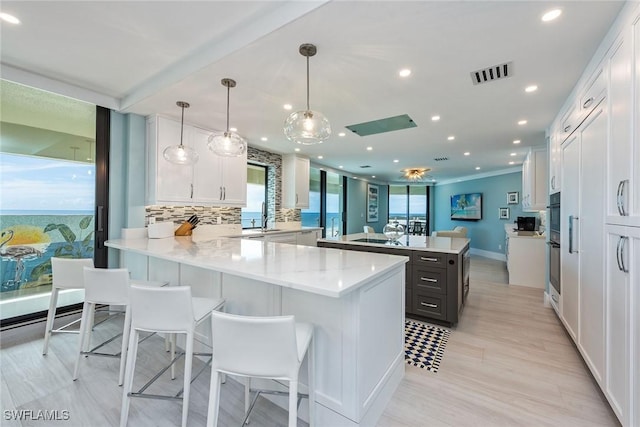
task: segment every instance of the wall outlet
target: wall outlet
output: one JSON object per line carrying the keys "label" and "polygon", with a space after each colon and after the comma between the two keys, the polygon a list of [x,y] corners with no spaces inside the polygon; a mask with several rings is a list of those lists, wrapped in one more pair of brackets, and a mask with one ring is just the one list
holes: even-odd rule
{"label": "wall outlet", "polygon": [[284,220],[285,218],[285,223],[287,223],[289,218],[286,216],[285,216]]}
{"label": "wall outlet", "polygon": [[220,225],[222,224],[222,220],[221,216],[218,216],[216,220],[217,224]]}
{"label": "wall outlet", "polygon": [[148,220],[148,224],[155,224],[156,222],[156,218],[154,217],[149,217]]}
{"label": "wall outlet", "polygon": [[500,243],[498,246],[499,251],[500,250],[502,249],[502,245]]}

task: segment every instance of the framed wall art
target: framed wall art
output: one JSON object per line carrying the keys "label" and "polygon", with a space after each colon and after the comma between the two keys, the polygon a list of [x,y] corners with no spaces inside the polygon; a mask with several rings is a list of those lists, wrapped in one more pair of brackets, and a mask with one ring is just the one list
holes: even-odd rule
{"label": "framed wall art", "polygon": [[518,204],[519,202],[519,193],[517,192],[508,192],[507,195],[507,204]]}
{"label": "framed wall art", "polygon": [[367,189],[367,222],[378,222],[379,198],[379,186],[372,184],[368,184]]}
{"label": "framed wall art", "polygon": [[507,207],[502,207],[500,208],[499,209],[499,219],[509,219],[510,215],[510,209]]}

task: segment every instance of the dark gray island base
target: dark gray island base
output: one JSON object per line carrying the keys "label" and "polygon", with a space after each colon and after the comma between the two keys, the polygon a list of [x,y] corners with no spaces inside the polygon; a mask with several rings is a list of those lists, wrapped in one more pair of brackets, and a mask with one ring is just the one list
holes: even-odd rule
{"label": "dark gray island base", "polygon": [[389,242],[383,234],[360,233],[332,238],[318,240],[318,246],[323,247],[377,253],[384,253],[409,257],[409,262],[405,265],[406,273],[406,295],[405,306],[406,316],[449,326],[457,323],[469,289],[469,240],[465,238],[458,238],[419,236],[404,236],[396,243]]}

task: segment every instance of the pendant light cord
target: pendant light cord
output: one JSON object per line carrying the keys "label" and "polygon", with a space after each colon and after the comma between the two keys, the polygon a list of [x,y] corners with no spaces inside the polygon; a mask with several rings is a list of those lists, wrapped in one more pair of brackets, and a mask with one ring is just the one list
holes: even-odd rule
{"label": "pendant light cord", "polygon": [[180,143],[180,147],[183,147],[183,137],[184,119],[184,111],[185,107],[186,106],[182,105],[181,124],[181,130]]}
{"label": "pendant light cord", "polygon": [[307,61],[307,111],[311,110],[310,109],[309,104],[309,56],[306,57]]}
{"label": "pendant light cord", "polygon": [[229,108],[230,90],[230,86],[231,85],[227,84],[227,108],[226,115],[227,113],[226,122],[226,132],[228,135],[229,131]]}

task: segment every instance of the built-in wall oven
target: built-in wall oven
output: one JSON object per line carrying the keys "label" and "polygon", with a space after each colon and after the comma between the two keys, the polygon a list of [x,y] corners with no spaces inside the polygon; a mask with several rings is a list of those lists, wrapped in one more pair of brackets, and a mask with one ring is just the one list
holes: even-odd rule
{"label": "built-in wall oven", "polygon": [[552,286],[555,290],[559,297],[561,293],[560,268],[560,192],[550,195],[549,215],[548,219],[549,229],[549,280]]}

